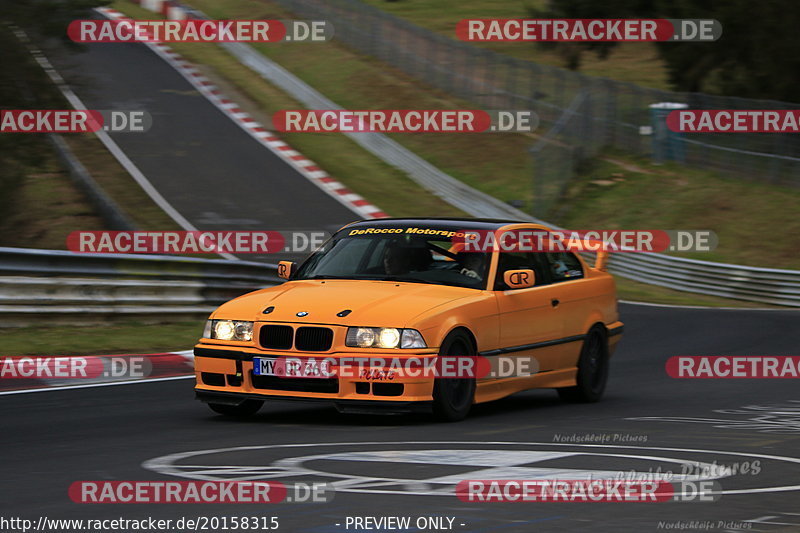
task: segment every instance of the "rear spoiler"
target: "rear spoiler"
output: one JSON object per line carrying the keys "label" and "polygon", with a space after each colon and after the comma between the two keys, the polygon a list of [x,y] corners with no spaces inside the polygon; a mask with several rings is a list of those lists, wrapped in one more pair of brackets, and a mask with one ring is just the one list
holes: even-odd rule
{"label": "rear spoiler", "polygon": [[596,256],[594,267],[596,270],[605,271],[607,270],[607,265],[609,258],[609,251],[597,251]]}

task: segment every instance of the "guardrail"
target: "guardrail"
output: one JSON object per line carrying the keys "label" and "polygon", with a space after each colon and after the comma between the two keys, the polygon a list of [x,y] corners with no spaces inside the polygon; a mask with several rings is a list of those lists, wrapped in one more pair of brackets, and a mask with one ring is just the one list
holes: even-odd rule
{"label": "guardrail", "polygon": [[46,317],[60,323],[73,323],[124,316],[160,321],[175,320],[209,314],[216,306],[239,295],[281,282],[276,273],[276,265],[252,262],[163,256],[148,256],[121,254],[80,254],[62,251],[10,248],[0,248],[0,327],[27,325]]}
{"label": "guardrail", "polygon": [[[44,317],[62,323],[85,323],[89,320],[124,316],[163,321],[206,315],[220,304],[242,294],[281,282],[276,273],[276,265],[252,262],[161,256],[146,256],[122,254],[77,254],[72,252],[13,248],[0,248],[0,327],[27,325]],[[678,290],[789,307],[800,307],[800,271],[761,268],[710,262],[646,253],[620,253],[610,255],[609,272],[634,280]]]}
{"label": "guardrail", "polygon": [[793,307],[800,307],[800,271],[763,268],[703,261],[651,253],[612,253],[608,268],[611,273],[633,280],[677,290],[769,304]]}

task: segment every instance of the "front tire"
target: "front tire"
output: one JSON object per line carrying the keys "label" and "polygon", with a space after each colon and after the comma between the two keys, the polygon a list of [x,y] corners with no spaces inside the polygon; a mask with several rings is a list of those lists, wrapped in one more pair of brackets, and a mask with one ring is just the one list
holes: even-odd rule
{"label": "front tire", "polygon": [[254,400],[244,400],[243,402],[237,405],[210,403],[208,403],[209,408],[216,413],[231,417],[247,417],[255,414],[263,405],[264,401]]}
{"label": "front tire", "polygon": [[[435,419],[446,422],[453,422],[463,420],[468,414],[474,401],[476,382],[474,378],[462,378],[444,377],[435,379],[433,394],[433,410]],[[470,356],[475,354],[471,341],[465,332],[457,331],[447,336],[443,342],[439,356]]]}
{"label": "front tire", "polygon": [[599,401],[604,392],[607,382],[609,366],[609,353],[606,332],[601,326],[594,326],[589,332],[585,338],[578,363],[577,382],[576,386],[556,389],[562,400],[570,402],[589,403]]}

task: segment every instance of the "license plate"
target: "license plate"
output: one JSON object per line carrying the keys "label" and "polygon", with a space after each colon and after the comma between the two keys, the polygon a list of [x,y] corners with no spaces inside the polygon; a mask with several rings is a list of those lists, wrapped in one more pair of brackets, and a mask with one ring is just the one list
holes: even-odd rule
{"label": "license plate", "polygon": [[253,357],[253,374],[261,376],[274,376],[290,378],[319,378],[324,379],[332,376],[330,362],[324,359],[287,357],[269,358]]}
{"label": "license plate", "polygon": [[277,358],[264,358],[254,357],[253,360],[254,367],[253,368],[253,372],[255,375],[266,376],[276,376],[275,367],[278,360]]}

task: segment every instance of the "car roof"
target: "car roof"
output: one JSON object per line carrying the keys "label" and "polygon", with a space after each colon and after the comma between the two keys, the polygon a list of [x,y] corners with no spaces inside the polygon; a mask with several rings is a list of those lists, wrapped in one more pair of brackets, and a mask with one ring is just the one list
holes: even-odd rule
{"label": "car roof", "polygon": [[348,228],[361,227],[384,227],[414,225],[424,224],[426,227],[443,229],[456,227],[465,230],[495,230],[508,225],[517,224],[533,224],[529,222],[507,219],[468,218],[447,217],[421,217],[417,218],[383,218],[379,219],[363,220],[344,226]]}

